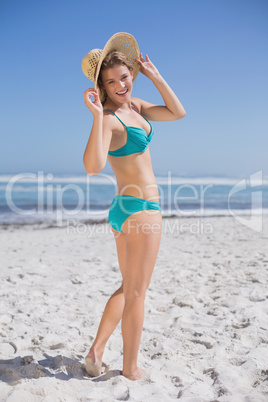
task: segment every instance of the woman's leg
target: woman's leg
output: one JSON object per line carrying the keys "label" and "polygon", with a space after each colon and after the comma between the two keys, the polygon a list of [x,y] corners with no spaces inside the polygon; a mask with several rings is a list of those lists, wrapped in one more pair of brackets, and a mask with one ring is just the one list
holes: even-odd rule
{"label": "woman's leg", "polygon": [[123,284],[126,266],[126,234],[119,232],[113,230],[115,237],[119,264],[122,277],[122,285],[110,298],[107,303],[101,320],[99,326],[97,334],[95,339],[86,358],[87,367],[86,368],[89,374],[96,376],[101,374],[102,358],[105,346],[109,338],[120,321],[121,320],[125,302],[123,291]]}
{"label": "woman's leg", "polygon": [[124,223],[122,228],[126,235],[126,253],[127,260],[125,276],[123,287],[125,303],[122,319],[123,353],[123,375],[132,380],[136,380],[144,376],[144,371],[138,367],[137,363],[139,347],[143,325],[144,315],[144,307],[145,293],[149,285],[155,264],[160,244],[162,227],[162,217],[160,211],[141,211],[130,216]]}

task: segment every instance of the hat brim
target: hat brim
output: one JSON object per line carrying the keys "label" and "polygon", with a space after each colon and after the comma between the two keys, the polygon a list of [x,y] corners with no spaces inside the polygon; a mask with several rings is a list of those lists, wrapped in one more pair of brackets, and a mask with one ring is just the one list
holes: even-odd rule
{"label": "hat brim", "polygon": [[116,50],[121,52],[125,55],[129,62],[132,68],[133,72],[133,81],[135,80],[139,72],[139,65],[136,61],[139,57],[140,53],[138,45],[135,39],[131,34],[121,32],[113,35],[108,41],[104,47],[100,58],[97,65],[95,72],[95,78],[94,82],[95,86],[99,91],[100,99],[102,103],[105,97],[105,91],[99,87],[98,83],[98,79],[102,63],[105,58],[111,51]]}

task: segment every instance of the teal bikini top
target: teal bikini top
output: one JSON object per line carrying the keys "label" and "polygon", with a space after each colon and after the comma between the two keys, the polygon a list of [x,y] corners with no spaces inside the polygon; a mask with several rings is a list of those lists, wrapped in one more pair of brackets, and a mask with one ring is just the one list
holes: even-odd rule
{"label": "teal bikini top", "polygon": [[130,126],[126,126],[122,121],[115,113],[108,109],[104,109],[104,111],[109,111],[115,115],[119,121],[123,124],[126,129],[127,135],[127,141],[125,145],[113,151],[108,151],[108,155],[118,157],[125,156],[137,153],[144,152],[147,148],[151,140],[154,133],[151,123],[146,119],[145,119],[149,124],[151,129],[149,135],[147,135],[147,132],[142,128]]}

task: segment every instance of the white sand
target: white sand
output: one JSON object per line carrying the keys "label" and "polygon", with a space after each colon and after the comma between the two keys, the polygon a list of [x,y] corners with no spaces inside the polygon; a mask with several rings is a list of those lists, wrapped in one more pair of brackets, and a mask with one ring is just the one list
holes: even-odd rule
{"label": "white sand", "polygon": [[[122,369],[122,341],[120,324],[108,342],[103,360],[109,367],[109,372],[95,379],[89,378],[84,371],[83,362],[96,332],[103,309],[110,295],[119,287],[121,282],[114,239],[107,224],[87,227],[79,225],[80,232],[87,228],[86,234],[71,230],[68,234],[66,228],[10,227],[1,230],[0,239],[1,248],[0,341],[0,400],[9,402],[62,401],[170,401],[176,399],[193,402],[212,401],[241,402],[264,402],[268,399],[268,218],[265,216],[263,232],[257,233],[243,226],[232,218],[206,218],[214,233],[191,233],[187,228],[182,232],[174,225],[185,223],[188,227],[198,221],[194,218],[164,219],[163,234],[158,258],[150,286],[147,292],[145,318],[139,357],[139,363],[147,372],[146,378],[133,383],[119,374]],[[94,231],[89,237],[89,229]]]}

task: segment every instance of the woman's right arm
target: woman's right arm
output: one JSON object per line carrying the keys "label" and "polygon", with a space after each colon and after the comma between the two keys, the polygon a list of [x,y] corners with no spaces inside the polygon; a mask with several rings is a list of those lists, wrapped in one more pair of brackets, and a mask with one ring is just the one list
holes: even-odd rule
{"label": "woman's right arm", "polygon": [[[103,110],[101,102],[100,102],[97,90],[90,88],[84,92],[84,99],[86,105],[92,113],[94,117],[94,119],[89,139],[83,157],[83,161],[87,174],[94,176],[98,174],[102,171],[105,166],[106,162],[112,134],[107,116],[104,120],[103,115]],[[94,103],[90,98],[94,95]]]}

